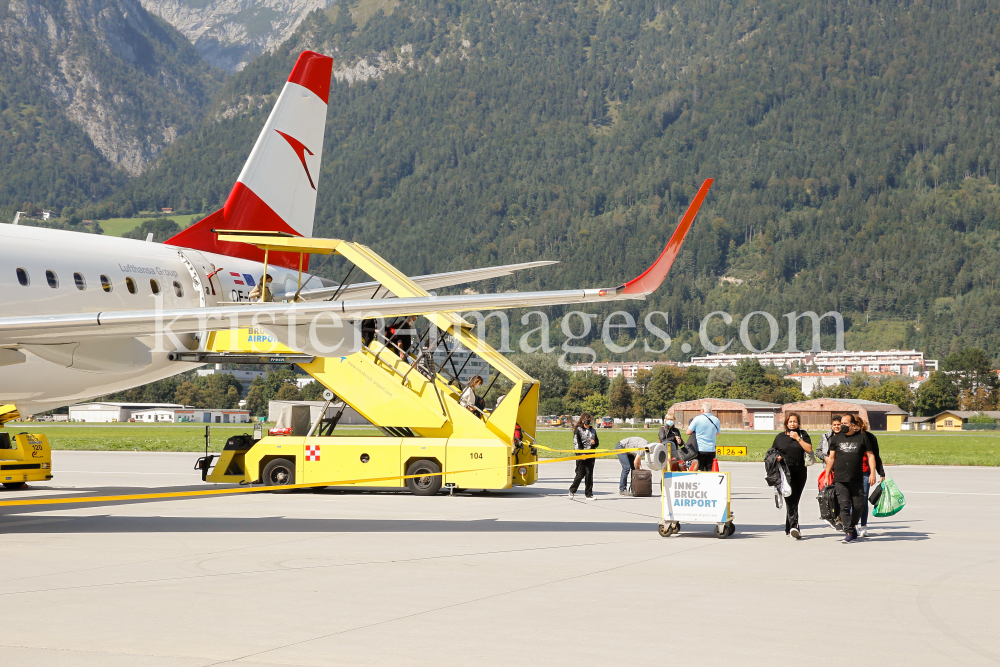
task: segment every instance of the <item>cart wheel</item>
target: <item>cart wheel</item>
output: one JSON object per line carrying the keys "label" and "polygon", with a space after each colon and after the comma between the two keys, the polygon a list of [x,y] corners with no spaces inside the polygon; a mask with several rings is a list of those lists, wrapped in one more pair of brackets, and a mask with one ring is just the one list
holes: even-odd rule
{"label": "cart wheel", "polygon": [[671,523],[671,525],[672,533],[676,534],[680,532],[681,528],[681,527],[680,523],[675,521]]}
{"label": "cart wheel", "polygon": [[714,533],[717,538],[723,539],[729,536],[728,530],[725,524],[721,530],[717,523],[714,528]]}
{"label": "cart wheel", "polygon": [[658,524],[658,532],[661,537],[668,537],[672,535],[673,531],[671,526],[662,522]]}
{"label": "cart wheel", "polygon": [[725,524],[725,530],[730,537],[732,535],[737,531],[734,523],[730,521]]}
{"label": "cart wheel", "polygon": [[27,483],[23,481],[18,482],[9,482],[3,484],[5,488],[13,490],[15,489],[19,489],[23,488]]}

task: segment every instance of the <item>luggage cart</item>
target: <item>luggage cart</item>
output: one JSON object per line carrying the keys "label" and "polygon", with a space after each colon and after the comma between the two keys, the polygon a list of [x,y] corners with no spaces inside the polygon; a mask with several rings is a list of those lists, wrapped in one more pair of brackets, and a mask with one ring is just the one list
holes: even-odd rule
{"label": "luggage cart", "polygon": [[675,472],[664,469],[661,486],[662,518],[658,525],[658,531],[661,536],[668,537],[680,532],[681,522],[696,524],[715,524],[714,530],[716,537],[725,538],[735,533],[734,517],[731,509],[730,496],[730,475],[725,472]]}

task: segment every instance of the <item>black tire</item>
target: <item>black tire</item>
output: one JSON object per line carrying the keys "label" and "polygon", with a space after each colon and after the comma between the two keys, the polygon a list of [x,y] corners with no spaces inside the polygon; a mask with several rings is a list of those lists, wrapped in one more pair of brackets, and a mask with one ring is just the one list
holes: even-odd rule
{"label": "black tire", "polygon": [[265,467],[261,476],[261,482],[266,486],[281,486],[295,484],[295,465],[293,461],[283,458],[278,458],[270,461]]}
{"label": "black tire", "polygon": [[431,496],[437,494],[440,490],[442,486],[442,476],[434,473],[440,473],[441,469],[439,465],[433,461],[427,460],[420,460],[411,464],[406,471],[406,476],[415,475],[428,475],[425,477],[415,477],[406,480],[406,485],[410,492],[418,496]]}
{"label": "black tire", "polygon": [[718,525],[715,526],[714,529],[715,536],[721,539],[727,538],[735,531],[735,527],[731,533],[730,528],[731,524],[726,522],[720,532]]}
{"label": "black tire", "polygon": [[736,532],[736,529],[735,524],[731,522],[727,522],[725,526],[725,529],[730,537],[732,535]]}
{"label": "black tire", "polygon": [[7,482],[3,483],[4,487],[8,489],[14,490],[23,488],[27,483],[23,481],[18,482]]}
{"label": "black tire", "polygon": [[670,537],[673,533],[672,524],[660,523],[658,526],[658,532],[661,537]]}

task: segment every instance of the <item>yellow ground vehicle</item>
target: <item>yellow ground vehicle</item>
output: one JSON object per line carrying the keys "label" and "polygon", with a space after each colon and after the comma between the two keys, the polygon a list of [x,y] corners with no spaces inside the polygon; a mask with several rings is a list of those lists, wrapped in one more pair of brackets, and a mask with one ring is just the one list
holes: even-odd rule
{"label": "yellow ground vehicle", "polygon": [[[406,354],[377,330],[368,343],[347,356],[311,357],[297,364],[328,389],[328,406],[334,395],[381,429],[382,437],[335,437],[336,419],[293,429],[292,436],[268,436],[257,440],[246,437],[231,438],[213,469],[211,455],[198,462],[205,481],[270,484],[314,483],[318,486],[356,479],[364,487],[406,487],[419,496],[437,493],[443,485],[460,488],[499,489],[536,482],[536,456],[534,441],[538,401],[538,383],[473,334],[471,325],[453,313],[430,313],[425,317],[440,330],[446,349],[454,351],[460,344],[488,363],[497,376],[505,377],[511,388],[494,410],[471,410],[459,404],[462,387],[456,384],[457,369],[449,376],[446,364],[438,368],[419,342]],[[220,240],[251,243],[267,252],[276,250],[342,255],[395,296],[428,296],[425,291],[365,246],[333,239],[240,235],[227,236],[221,231]],[[259,331],[243,330],[212,333],[206,347],[217,355],[259,353],[294,356],[296,351],[272,341],[261,342]],[[407,475],[422,475],[410,480],[398,479]],[[457,345],[450,349],[445,334]]]}
{"label": "yellow ground vehicle", "polygon": [[[24,433],[12,435],[0,430],[0,480],[6,488],[13,489],[22,488],[28,481],[42,481],[51,479],[51,451],[45,435]],[[20,417],[13,405],[0,406],[0,425]]]}

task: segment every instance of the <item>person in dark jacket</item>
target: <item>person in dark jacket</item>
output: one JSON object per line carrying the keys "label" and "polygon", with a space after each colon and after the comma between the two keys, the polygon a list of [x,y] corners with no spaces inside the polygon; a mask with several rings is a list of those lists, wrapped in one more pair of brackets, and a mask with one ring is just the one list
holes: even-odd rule
{"label": "person in dark jacket", "polygon": [[678,448],[684,445],[684,441],[680,431],[676,426],[674,420],[670,414],[664,415],[664,425],[659,428],[658,435],[658,441],[666,447],[668,447],[670,463],[669,461],[670,470],[679,470],[677,463],[679,456]]}
{"label": "person in dark jacket", "polygon": [[[873,454],[876,466],[876,471],[880,478],[880,481],[884,481],[886,477],[882,461],[880,457],[879,448],[877,439],[871,431],[867,423],[862,420],[860,422],[861,431],[866,435],[868,441],[869,449]],[[857,528],[859,537],[868,537],[867,522],[869,514],[869,503],[866,501],[863,506],[861,517]],[[863,461],[863,487],[866,500],[870,494],[871,489],[870,478],[870,468],[866,457]]]}
{"label": "person in dark jacket", "polygon": [[801,538],[799,523],[798,505],[807,480],[807,471],[805,463],[805,453],[812,453],[811,439],[807,432],[799,428],[801,418],[795,413],[790,413],[785,416],[783,432],[777,435],[774,440],[772,446],[779,454],[777,460],[784,461],[790,478],[788,482],[793,492],[785,499],[786,513],[785,533],[797,539]]}
{"label": "person in dark jacket", "polygon": [[[596,430],[592,425],[592,416],[588,413],[584,412],[574,426],[573,438],[574,450],[581,452],[598,449],[599,445],[599,440]],[[587,499],[593,499],[593,479],[595,463],[594,458],[576,460],[576,474],[567,494],[572,500],[575,496],[581,482],[585,478],[585,495]]]}

